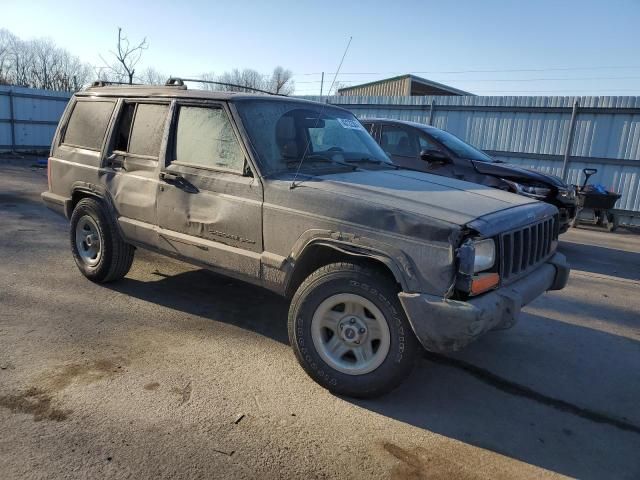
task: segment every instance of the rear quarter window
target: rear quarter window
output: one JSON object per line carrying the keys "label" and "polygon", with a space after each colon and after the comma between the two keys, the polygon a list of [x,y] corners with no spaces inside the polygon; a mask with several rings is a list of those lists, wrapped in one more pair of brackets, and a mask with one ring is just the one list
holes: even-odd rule
{"label": "rear quarter window", "polygon": [[62,143],[68,145],[99,151],[102,145],[109,122],[115,106],[115,102],[111,101],[77,101],[73,108],[64,136]]}

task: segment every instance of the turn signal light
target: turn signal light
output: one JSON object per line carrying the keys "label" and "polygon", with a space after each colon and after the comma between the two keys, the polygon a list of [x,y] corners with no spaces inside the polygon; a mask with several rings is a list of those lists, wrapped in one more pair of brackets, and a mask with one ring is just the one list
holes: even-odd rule
{"label": "turn signal light", "polygon": [[499,274],[494,272],[484,273],[478,274],[473,276],[471,284],[471,288],[470,295],[477,295],[493,288],[499,284],[500,279]]}

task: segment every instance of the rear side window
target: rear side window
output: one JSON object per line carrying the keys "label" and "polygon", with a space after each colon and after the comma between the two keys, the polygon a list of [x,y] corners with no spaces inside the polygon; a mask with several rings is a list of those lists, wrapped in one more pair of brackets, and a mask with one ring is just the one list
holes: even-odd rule
{"label": "rear side window", "polygon": [[63,143],[69,145],[99,151],[101,147],[107,128],[109,122],[115,106],[115,102],[109,101],[77,101],[74,107],[64,135]]}
{"label": "rear side window", "polygon": [[138,155],[148,156],[157,158],[159,155],[160,147],[168,112],[168,105],[160,104],[138,104],[135,113],[130,135],[129,142],[128,153]]}
{"label": "rear side window", "polygon": [[176,162],[207,168],[232,170],[242,172],[244,165],[244,155],[237,141],[227,114],[223,109],[219,108],[188,106],[181,106],[179,110],[176,133],[174,158]]}

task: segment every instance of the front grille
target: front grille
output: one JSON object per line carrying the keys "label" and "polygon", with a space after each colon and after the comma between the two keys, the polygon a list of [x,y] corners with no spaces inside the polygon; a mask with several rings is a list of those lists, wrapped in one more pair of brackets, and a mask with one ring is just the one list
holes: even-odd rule
{"label": "front grille", "polygon": [[558,235],[556,217],[552,217],[523,228],[500,234],[501,268],[501,278],[503,283],[515,280],[545,261],[553,254]]}

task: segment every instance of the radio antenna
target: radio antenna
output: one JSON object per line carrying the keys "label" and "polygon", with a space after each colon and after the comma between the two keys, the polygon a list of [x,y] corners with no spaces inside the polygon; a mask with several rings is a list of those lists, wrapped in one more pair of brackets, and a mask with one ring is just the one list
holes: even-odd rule
{"label": "radio antenna", "polygon": [[[335,73],[331,84],[327,92],[327,96],[329,96],[332,89],[343,64],[345,58],[350,46],[352,39],[351,35],[337,69]],[[307,138],[305,149],[297,168],[294,178],[289,188],[292,189],[296,187],[296,181],[300,171],[302,165],[308,152],[310,145],[310,138]],[[324,111],[327,102],[323,103],[323,104],[321,109],[316,120],[314,128],[318,128],[317,127]],[[322,95],[319,100],[322,101]]]}

